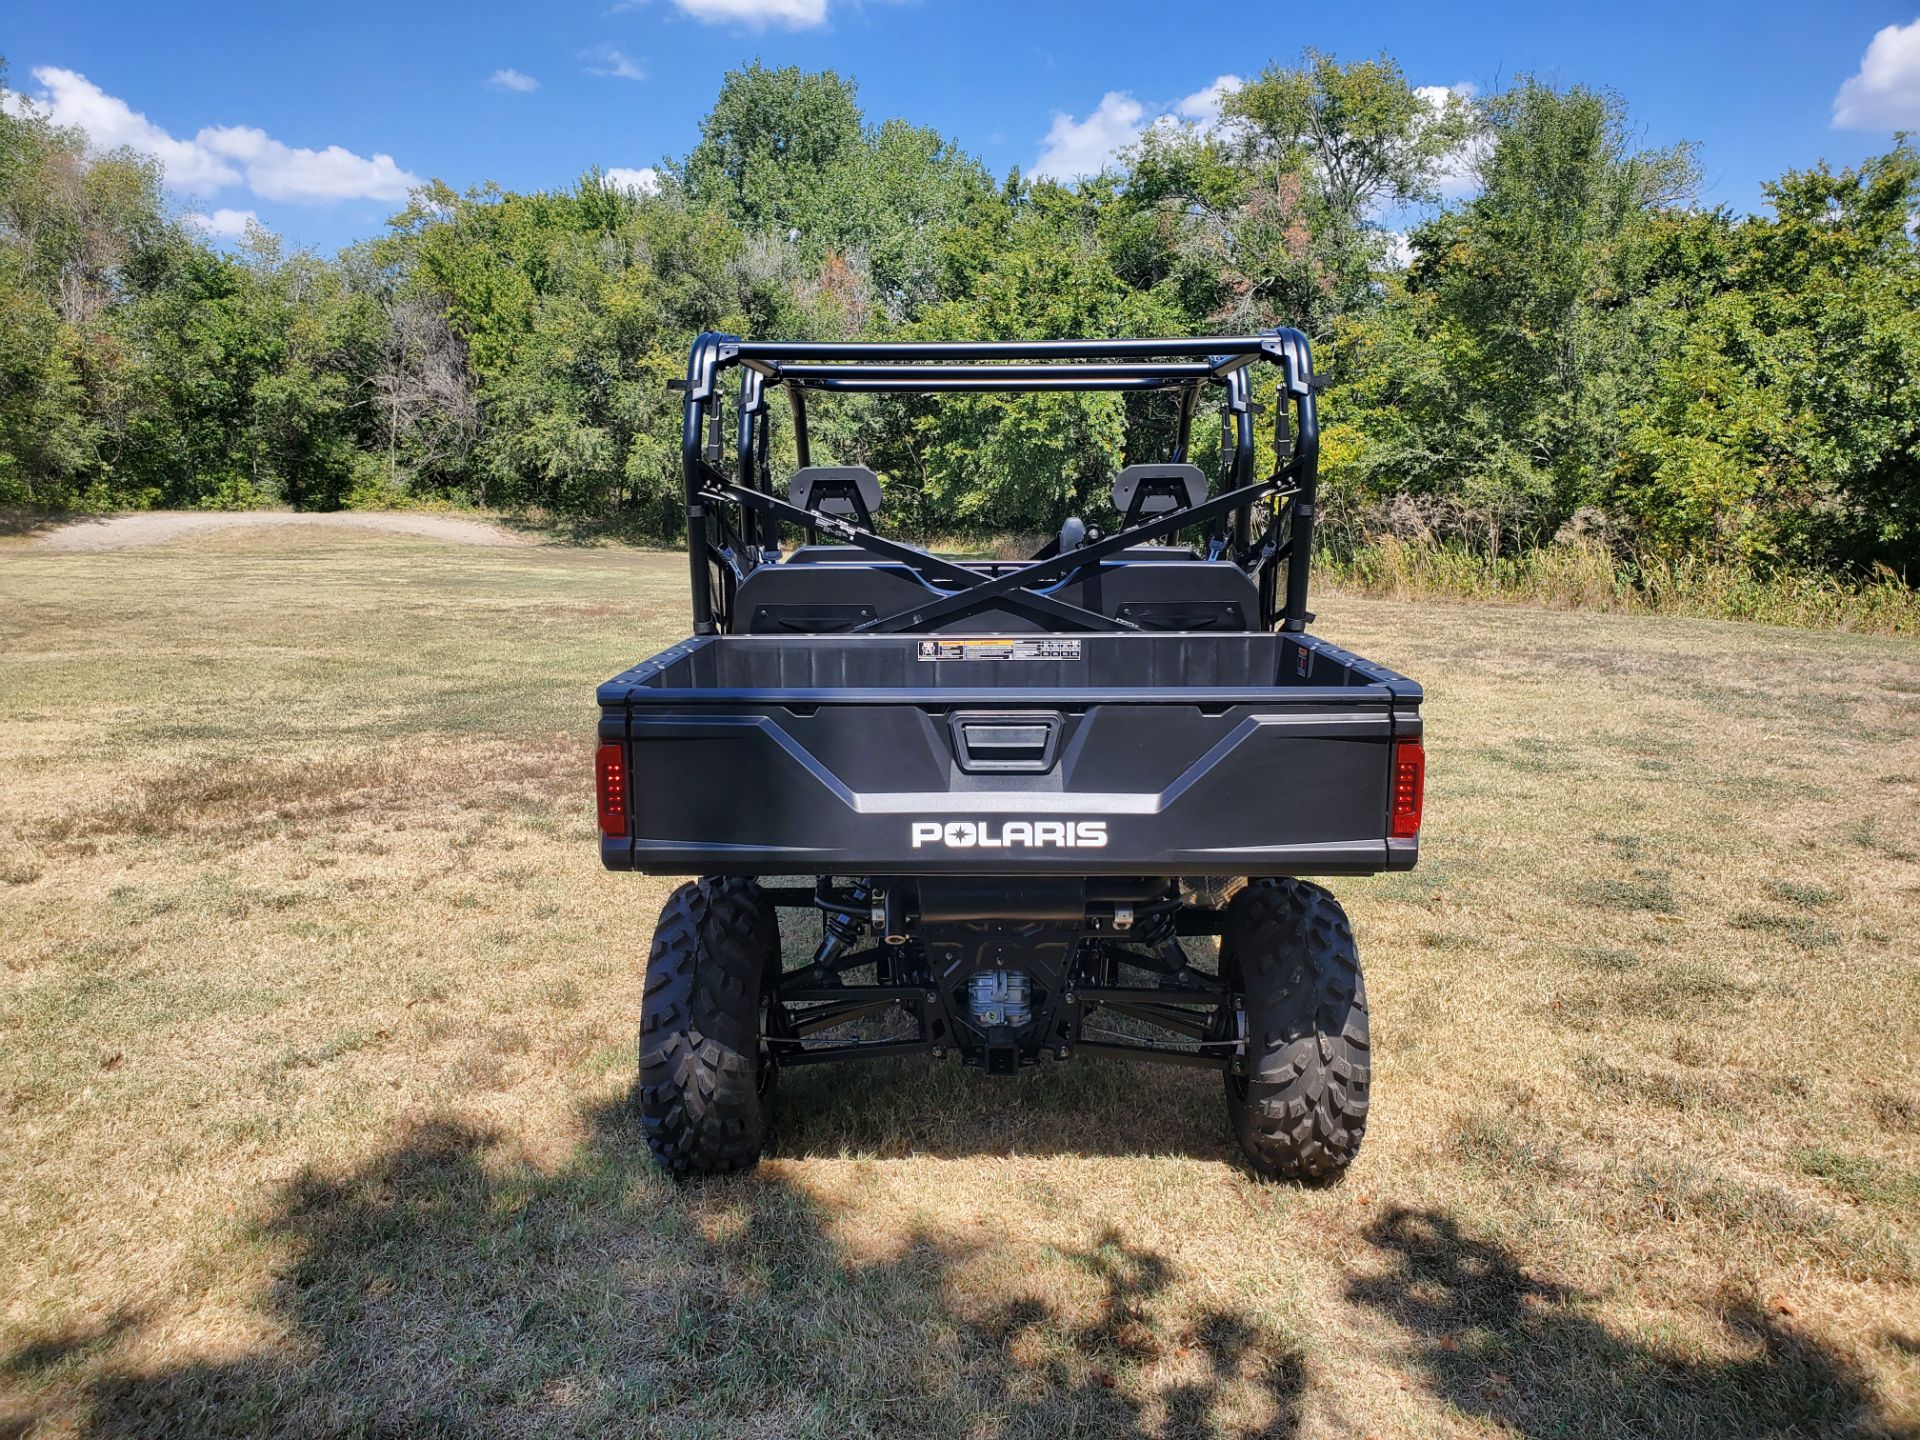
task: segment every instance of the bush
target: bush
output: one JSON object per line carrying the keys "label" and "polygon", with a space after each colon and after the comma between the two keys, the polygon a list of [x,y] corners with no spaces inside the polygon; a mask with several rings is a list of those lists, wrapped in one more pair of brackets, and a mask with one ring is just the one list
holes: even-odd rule
{"label": "bush", "polygon": [[1496,558],[1451,542],[1416,543],[1389,534],[1359,545],[1347,554],[1322,556],[1317,572],[1337,585],[1395,599],[1472,599],[1609,611],[1677,614],[1892,635],[1920,635],[1920,596],[1889,573],[1856,584],[1825,573],[1763,573],[1740,565],[1691,557],[1633,555],[1623,559],[1596,542],[1578,539]]}

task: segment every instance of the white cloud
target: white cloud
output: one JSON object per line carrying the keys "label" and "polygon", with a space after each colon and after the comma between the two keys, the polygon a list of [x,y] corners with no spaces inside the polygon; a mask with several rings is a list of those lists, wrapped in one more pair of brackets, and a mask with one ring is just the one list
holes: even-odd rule
{"label": "white cloud", "polygon": [[389,154],[362,157],[337,145],[321,150],[287,146],[254,126],[203,128],[195,142],[218,156],[240,163],[252,193],[271,200],[324,201],[359,199],[401,200],[420,182],[419,177],[400,168]]}
{"label": "white cloud", "polygon": [[672,0],[676,8],[694,19],[711,24],[740,24],[756,30],[772,25],[792,30],[817,27],[827,20],[828,0]]}
{"label": "white cloud", "polygon": [[487,82],[490,86],[519,93],[528,93],[539,89],[539,81],[533,77],[510,67],[504,67],[493,72]]}
{"label": "white cloud", "polygon": [[257,213],[251,209],[241,209],[219,208],[208,214],[190,213],[183,217],[184,223],[205,234],[225,238],[239,238],[244,236],[248,225],[260,223]]}
{"label": "white cloud", "polygon": [[1415,87],[1414,94],[1437,113],[1443,111],[1449,99],[1457,96],[1462,99],[1470,97],[1477,89],[1468,82],[1451,87],[1428,85]]}
{"label": "white cloud", "polygon": [[1056,112],[1030,173],[1037,178],[1050,178],[1064,181],[1098,173],[1139,140],[1150,126],[1163,123],[1191,125],[1202,133],[1212,133],[1220,127],[1222,101],[1244,83],[1237,75],[1223,74],[1201,89],[1169,105],[1150,109],[1126,90],[1105,93],[1095,110],[1083,121],[1063,112]]}
{"label": "white cloud", "polygon": [[606,189],[623,190],[642,195],[652,195],[659,191],[659,175],[654,167],[629,168],[625,167],[612,167],[603,172],[602,183]]}
{"label": "white cloud", "polygon": [[1414,251],[1408,234],[1404,231],[1388,230],[1384,234],[1387,244],[1385,260],[1387,268],[1394,270],[1405,270],[1410,266],[1414,258]]}
{"label": "white cloud", "polygon": [[1864,53],[1859,70],[1842,84],[1833,103],[1832,124],[1838,128],[1889,131],[1920,127],[1920,17],[1906,26],[1890,25],[1877,32]]}
{"label": "white cloud", "polygon": [[[1436,179],[1438,191],[1445,199],[1458,199],[1470,194],[1479,187],[1479,165],[1485,155],[1489,138],[1481,133],[1470,139],[1444,162]],[[1415,93],[1428,104],[1436,116],[1444,111],[1450,99],[1469,100],[1477,93],[1478,87],[1471,82],[1461,82],[1449,87],[1430,85],[1416,87]]]}
{"label": "white cloud", "polygon": [[1065,180],[1098,173],[1123,150],[1137,142],[1145,127],[1145,109],[1129,92],[1108,92],[1084,122],[1064,112],[1056,112],[1032,170],[1033,176]]}
{"label": "white cloud", "polygon": [[1220,126],[1223,103],[1227,97],[1243,87],[1244,81],[1239,75],[1223,74],[1208,85],[1179,101],[1174,108],[1174,113],[1182,119],[1193,123],[1209,134]]}
{"label": "white cloud", "polygon": [[595,62],[587,67],[588,73],[599,76],[637,81],[644,81],[647,77],[644,67],[619,49],[610,45],[601,47],[590,53],[589,58]]}
{"label": "white cloud", "polygon": [[93,149],[103,152],[125,147],[160,161],[169,184],[190,194],[205,195],[239,182],[241,175],[228,162],[194,141],[179,140],[116,97],[112,98],[78,72],[50,66],[31,71],[43,93],[30,97],[9,96],[8,108],[19,114],[21,99],[28,99],[57,125],[84,130]]}
{"label": "white cloud", "polygon": [[[364,198],[398,200],[421,181],[384,153],[365,158],[336,145],[317,150],[288,146],[252,126],[206,127],[189,140],[179,139],[74,71],[40,66],[31,73],[44,91],[27,99],[59,125],[81,128],[95,152],[125,147],[158,160],[171,187],[195,195],[207,195],[243,183],[255,194],[265,199],[323,201]],[[24,97],[11,95],[4,102],[18,114]]]}

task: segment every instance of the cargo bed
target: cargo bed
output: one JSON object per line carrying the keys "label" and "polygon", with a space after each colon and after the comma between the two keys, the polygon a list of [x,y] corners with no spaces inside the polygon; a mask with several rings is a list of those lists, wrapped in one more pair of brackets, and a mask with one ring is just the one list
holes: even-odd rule
{"label": "cargo bed", "polygon": [[1159,633],[979,636],[937,635],[696,636],[602,684],[600,740],[625,746],[628,832],[601,837],[607,867],[676,874],[996,874],[1260,876],[1374,872],[1414,865],[1418,839],[1389,837],[1393,741],[1420,738],[1420,689],[1413,681],[1303,633]]}

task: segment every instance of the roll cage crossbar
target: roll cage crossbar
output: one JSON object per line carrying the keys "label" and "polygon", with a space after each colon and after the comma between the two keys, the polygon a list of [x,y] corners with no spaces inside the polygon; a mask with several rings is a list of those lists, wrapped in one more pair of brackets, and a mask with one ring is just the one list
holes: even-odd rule
{"label": "roll cage crossbar", "polygon": [[[1263,628],[1306,629],[1308,575],[1317,492],[1318,429],[1310,345],[1301,331],[1282,328],[1241,337],[967,342],[761,342],[705,332],[693,343],[685,382],[682,452],[695,634],[730,628],[733,593],[748,571],[777,557],[783,521],[908,567],[928,590],[924,601],[862,623],[854,633],[915,631],[959,619],[995,604],[1026,614],[1048,629],[1131,630],[1135,624],[1072,604],[1046,592],[1112,555],[1192,527],[1209,526],[1208,559],[1241,566],[1258,584]],[[1210,386],[1223,391],[1222,415],[1233,434],[1223,448],[1217,494],[1127,521],[1110,534],[1064,552],[1051,545],[1027,563],[963,565],[876,533],[862,506],[859,520],[776,496],[769,461],[772,390],[786,389],[799,466],[811,466],[806,400],[809,391],[922,394],[1171,391],[1178,400],[1178,431],[1170,464],[1186,463],[1198,400]],[[1256,479],[1251,365],[1278,365],[1274,471]],[[726,468],[720,376],[730,367],[741,368],[732,476]],[[1272,504],[1260,535],[1252,533],[1256,507]],[[1280,562],[1287,568],[1284,603],[1279,594]]]}

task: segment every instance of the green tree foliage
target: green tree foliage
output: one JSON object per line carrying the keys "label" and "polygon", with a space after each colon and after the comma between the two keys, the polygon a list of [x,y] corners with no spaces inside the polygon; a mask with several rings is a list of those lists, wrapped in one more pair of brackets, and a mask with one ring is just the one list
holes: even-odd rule
{"label": "green tree foliage", "polygon": [[342,267],[306,254],[285,258],[273,238],[257,233],[238,258],[213,253],[167,215],[154,166],[125,152],[91,157],[82,136],[31,114],[0,114],[0,313],[9,319],[0,342],[0,501],[71,507],[285,503],[324,508],[345,501],[368,438],[365,399],[385,320]]}
{"label": "green tree foliage", "polygon": [[1652,219],[1688,202],[1694,177],[1687,151],[1635,152],[1618,98],[1578,87],[1562,92],[1525,78],[1481,107],[1488,140],[1478,159],[1479,195],[1413,231],[1415,260],[1386,303],[1356,317],[1340,337],[1340,353],[1355,382],[1350,404],[1335,407],[1344,428],[1338,440],[1363,498],[1424,500],[1428,522],[1498,548],[1547,537],[1582,505],[1597,503],[1610,476],[1622,409],[1644,388],[1648,314],[1636,303]]}
{"label": "green tree foliage", "polygon": [[1397,63],[1385,56],[1348,65],[1310,49],[1299,67],[1271,67],[1225,100],[1230,154],[1250,186],[1241,241],[1249,293],[1267,300],[1267,310],[1319,328],[1317,322],[1362,305],[1386,254],[1386,241],[1377,218],[1383,208],[1436,199],[1437,175],[1469,138],[1473,114],[1459,97],[1446,93],[1438,110],[1410,86]]}
{"label": "green tree foliage", "polygon": [[[1311,50],[1227,95],[1218,124],[1160,122],[1109,172],[1072,186],[990,174],[946,138],[900,119],[869,121],[848,78],[752,64],[728,74],[690,154],[663,162],[656,194],[610,189],[596,171],[548,193],[422,186],[382,236],[327,260],[256,233],[226,252],[170,211],[154,166],[132,154],[90,154],[83,138],[18,105],[0,111],[0,504],[69,507],[394,504],[430,498],[605,519],[665,537],[678,523],[680,410],[666,387],[700,329],[804,338],[1177,334],[1295,323],[1314,336],[1326,374],[1323,533],[1335,546],[1390,532],[1509,555],[1575,530],[1634,555],[1847,573],[1920,571],[1920,159],[1906,139],[1854,169],[1790,171],[1768,188],[1768,213],[1744,218],[1695,206],[1692,153],[1638,148],[1618,96],[1526,78],[1479,101],[1413,87],[1390,56],[1347,63]],[[871,464],[886,476],[892,522],[918,534],[1051,529],[1068,511],[1103,519],[1108,478],[1124,462],[1167,454],[1177,419],[1167,396],[820,397],[809,416],[818,457]],[[776,402],[775,466],[793,463],[792,435]],[[1443,202],[1441,180],[1469,172],[1471,198]],[[1219,453],[1210,422],[1194,430],[1195,459]]]}
{"label": "green tree foliage", "polygon": [[1389,56],[1347,64],[1310,49],[1296,67],[1271,66],[1224,99],[1221,124],[1212,129],[1163,122],[1149,129],[1130,161],[1127,183],[1117,199],[1123,215],[1155,218],[1154,229],[1122,225],[1117,234],[1134,275],[1153,283],[1169,282],[1226,329],[1290,323],[1323,338],[1341,314],[1372,307],[1391,241],[1381,218],[1392,210],[1437,200],[1438,179],[1449,164],[1459,162],[1480,120],[1462,97],[1440,91],[1436,102],[1416,90]]}
{"label": "green tree foliage", "polygon": [[124,153],[88,158],[82,137],[35,116],[0,113],[0,497],[50,505],[98,502],[104,476],[125,446],[127,409],[138,402],[135,368],[120,323],[127,308],[150,285],[170,239],[162,214],[155,168]]}
{"label": "green tree foliage", "polygon": [[[989,529],[1003,516],[1007,528],[1045,529],[1071,511],[1088,515],[1106,504],[1104,490],[1125,460],[1126,412],[1121,395],[964,396],[919,402],[907,433],[916,468],[925,475],[926,514],[964,528]],[[1181,328],[1186,316],[1157,303],[1154,294],[1124,285],[1117,275],[1099,223],[1111,190],[1100,184],[1078,191],[1045,182],[1013,189],[997,246],[983,253],[967,292],[933,309],[912,332],[919,339],[1045,339],[1077,336],[1170,333]]]}
{"label": "green tree foliage", "polygon": [[854,84],[829,71],[813,73],[790,67],[769,70],[757,62],[726,75],[716,104],[702,124],[700,142],[682,164],[667,166],[696,204],[714,206],[750,232],[784,235],[795,230],[807,235],[840,222],[821,205],[818,189],[821,178],[845,165],[863,144],[863,121]]}
{"label": "green tree foliage", "polygon": [[780,328],[792,307],[793,278],[715,210],[689,207],[678,194],[647,199],[609,190],[591,173],[570,191],[522,196],[486,187],[462,196],[440,185],[425,188],[374,251],[377,270],[395,278],[390,308],[406,316],[415,339],[393,351],[386,388],[395,429],[392,449],[433,453],[422,466],[431,485],[493,505],[544,507],[561,513],[606,514],[631,509],[656,526],[669,524],[678,466],[678,411],[665,383],[682,369],[689,336],[708,327],[758,331]]}
{"label": "green tree foliage", "polygon": [[991,228],[997,207],[994,183],[982,167],[936,133],[896,119],[869,128],[857,103],[855,86],[832,72],[807,73],[794,68],[768,69],[756,63],[726,75],[714,109],[702,125],[702,139],[684,162],[666,162],[665,172],[678,182],[692,206],[716,209],[745,234],[770,238],[814,264],[835,259],[860,292],[847,319],[858,331],[870,320],[899,324],[965,283],[982,227]]}
{"label": "green tree foliage", "polygon": [[1667,219],[1649,307],[1677,315],[1659,353],[1654,392],[1630,409],[1611,502],[1669,548],[1727,551],[1772,563],[1860,568],[1876,563],[1909,572],[1920,549],[1920,249],[1911,226],[1920,206],[1920,154],[1905,142],[1854,170],[1790,172],[1767,188],[1773,216],[1734,221],[1722,214]]}

